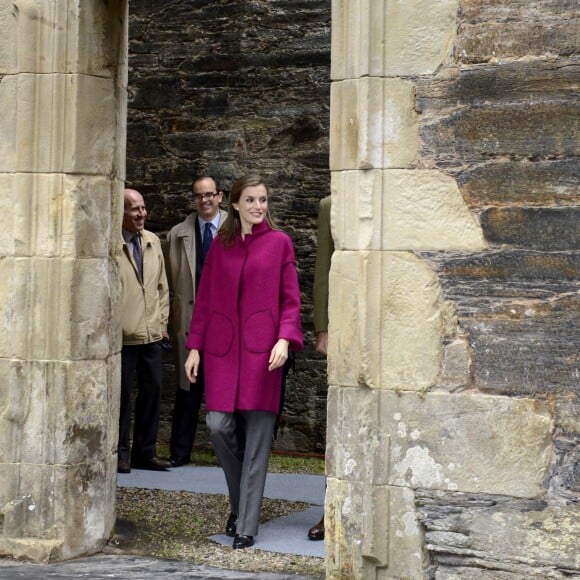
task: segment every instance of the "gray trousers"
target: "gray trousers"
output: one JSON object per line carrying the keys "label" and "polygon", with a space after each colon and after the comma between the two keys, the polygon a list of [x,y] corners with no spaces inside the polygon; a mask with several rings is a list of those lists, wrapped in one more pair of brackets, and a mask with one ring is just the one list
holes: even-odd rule
{"label": "gray trousers", "polygon": [[230,500],[231,511],[238,516],[236,528],[236,534],[253,536],[257,535],[258,525],[264,490],[276,416],[274,413],[261,411],[240,411],[233,413],[211,411],[206,413],[206,421],[215,453],[225,474]]}

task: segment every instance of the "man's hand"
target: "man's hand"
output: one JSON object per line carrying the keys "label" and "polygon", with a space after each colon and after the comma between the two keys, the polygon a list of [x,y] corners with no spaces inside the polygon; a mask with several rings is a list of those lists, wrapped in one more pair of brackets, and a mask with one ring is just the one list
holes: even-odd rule
{"label": "man's hand", "polygon": [[278,368],[282,367],[286,361],[288,357],[288,353],[289,341],[285,339],[279,339],[272,349],[269,360],[269,365],[268,370],[271,371]]}
{"label": "man's hand", "polygon": [[327,355],[328,347],[328,332],[321,332],[317,334],[315,341],[315,348],[316,352],[318,352],[322,354]]}
{"label": "man's hand", "polygon": [[200,361],[200,355],[198,350],[192,349],[189,353],[185,363],[185,372],[188,379],[191,383],[196,383]]}

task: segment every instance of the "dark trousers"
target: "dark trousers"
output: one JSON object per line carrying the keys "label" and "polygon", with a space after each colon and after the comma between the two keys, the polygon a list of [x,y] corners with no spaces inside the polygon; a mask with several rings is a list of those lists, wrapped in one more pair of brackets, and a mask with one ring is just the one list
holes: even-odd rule
{"label": "dark trousers", "polygon": [[[119,428],[118,459],[127,460],[138,461],[150,459],[156,455],[156,444],[159,426],[162,382],[162,366],[161,347],[159,343],[150,343],[142,345],[126,345],[122,347],[121,356],[121,394]],[[135,404],[133,439],[132,448],[130,453],[131,392],[136,373],[138,392]]]}
{"label": "dark trousers", "polygon": [[175,399],[172,417],[172,424],[170,446],[171,459],[181,463],[188,462],[192,451],[198,425],[199,413],[204,394],[203,363],[201,363],[199,369],[196,383],[191,383],[189,391],[185,391],[178,386],[176,390]]}

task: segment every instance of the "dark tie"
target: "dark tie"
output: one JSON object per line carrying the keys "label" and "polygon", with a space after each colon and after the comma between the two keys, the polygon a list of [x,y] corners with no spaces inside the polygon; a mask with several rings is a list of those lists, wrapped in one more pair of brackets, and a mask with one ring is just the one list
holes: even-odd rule
{"label": "dark tie", "polygon": [[210,248],[211,244],[213,240],[213,237],[211,229],[211,223],[207,222],[204,227],[203,239],[202,244],[203,254],[205,258]]}
{"label": "dark tie", "polygon": [[138,270],[140,278],[143,279],[143,265],[141,245],[140,237],[141,237],[139,233],[137,233],[132,237],[133,247],[133,256],[135,260]]}

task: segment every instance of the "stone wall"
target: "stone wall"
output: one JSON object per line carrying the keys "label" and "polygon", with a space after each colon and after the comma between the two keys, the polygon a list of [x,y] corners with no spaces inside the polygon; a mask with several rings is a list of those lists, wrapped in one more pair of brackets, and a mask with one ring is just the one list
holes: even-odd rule
{"label": "stone wall", "polygon": [[[486,579],[563,578],[580,574],[578,553],[579,431],[579,200],[578,57],[579,5],[565,0],[487,2],[478,0],[420,1],[416,2],[333,0],[331,148],[333,223],[337,245],[332,271],[327,502],[327,576],[331,578],[455,578]],[[356,202],[347,196],[357,190]]]}
{"label": "stone wall", "polygon": [[[580,360],[579,293],[580,264],[579,111],[577,96],[580,67],[577,41],[580,30],[580,14],[576,2],[558,1],[491,3],[468,1],[460,2],[461,16],[449,66],[432,78],[418,81],[416,105],[421,117],[422,162],[454,177],[469,209],[477,216],[488,247],[483,253],[423,254],[440,280],[443,298],[455,306],[457,330],[444,337],[440,388],[452,392],[498,395],[517,400],[527,399],[549,409],[552,422],[550,457],[539,492],[517,499],[493,495],[418,495],[418,515],[425,528],[433,568],[441,578],[472,574],[497,578],[498,572],[483,572],[493,561],[503,577],[563,577],[580,568],[577,550],[578,521],[573,514],[580,490],[579,415]],[[525,450],[530,440],[526,437],[517,447]],[[498,530],[497,521],[507,522]],[[465,537],[467,520],[470,538]]]}
{"label": "stone wall", "polygon": [[[127,180],[144,194],[150,210],[148,227],[162,235],[191,211],[191,180],[198,173],[214,174],[226,191],[235,177],[252,170],[263,174],[273,189],[272,208],[278,224],[292,236],[296,248],[303,305],[303,325],[306,332],[306,351],[298,356],[296,374],[289,379],[284,428],[276,444],[277,448],[324,452],[326,411],[326,361],[314,354],[311,317],[313,272],[318,201],[330,192],[328,162],[330,39],[330,0],[289,1],[283,0],[223,1],[150,0],[130,3],[129,98],[127,149]],[[166,379],[166,403],[163,421],[167,429],[174,386],[171,364],[168,360]]]}

